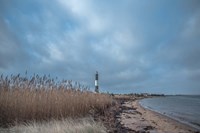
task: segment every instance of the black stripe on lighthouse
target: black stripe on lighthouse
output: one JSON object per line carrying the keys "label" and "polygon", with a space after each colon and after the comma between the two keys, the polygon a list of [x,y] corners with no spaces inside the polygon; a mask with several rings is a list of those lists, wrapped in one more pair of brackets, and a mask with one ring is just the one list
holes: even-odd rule
{"label": "black stripe on lighthouse", "polygon": [[98,72],[96,70],[95,79],[95,92],[99,93],[98,78]]}

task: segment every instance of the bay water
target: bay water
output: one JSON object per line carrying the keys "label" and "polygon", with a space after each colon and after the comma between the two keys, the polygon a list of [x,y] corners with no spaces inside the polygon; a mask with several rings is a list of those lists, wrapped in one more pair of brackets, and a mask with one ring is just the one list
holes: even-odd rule
{"label": "bay water", "polygon": [[179,121],[186,124],[191,126],[195,128],[200,131],[200,96],[185,95],[183,96],[169,96],[159,97],[147,98],[139,101],[140,105],[141,105],[145,108],[149,109],[167,116],[171,118]]}

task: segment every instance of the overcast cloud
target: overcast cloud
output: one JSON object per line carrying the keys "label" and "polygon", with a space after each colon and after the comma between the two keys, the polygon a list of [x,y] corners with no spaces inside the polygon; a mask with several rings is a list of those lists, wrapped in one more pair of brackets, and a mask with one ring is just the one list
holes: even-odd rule
{"label": "overcast cloud", "polygon": [[153,0],[149,1],[145,0],[54,0],[50,1],[46,0],[0,0],[0,73],[6,74],[17,73],[23,73],[27,70],[29,74],[37,73],[40,74],[50,74],[61,78],[70,79],[77,81],[94,88],[94,74],[97,69],[100,74],[100,89],[105,92],[107,91],[117,93],[144,92],[155,93],[178,94],[200,94],[200,11],[200,0]]}

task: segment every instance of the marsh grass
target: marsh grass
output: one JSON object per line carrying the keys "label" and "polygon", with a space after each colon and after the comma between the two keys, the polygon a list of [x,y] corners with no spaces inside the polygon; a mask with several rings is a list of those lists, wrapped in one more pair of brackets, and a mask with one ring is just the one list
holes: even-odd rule
{"label": "marsh grass", "polygon": [[96,94],[89,91],[87,87],[82,86],[76,82],[68,81],[69,80],[64,80],[60,82],[53,79],[45,75],[42,77],[35,75],[29,78],[18,75],[14,76],[12,75],[9,77],[5,77],[1,74],[0,81],[0,127],[7,127],[16,123],[20,123],[24,122],[25,123],[33,121],[47,121],[51,119],[57,120],[70,117],[71,118],[81,117],[87,115],[90,110],[94,109],[103,110],[111,104],[112,100],[108,95],[102,94]]}
{"label": "marsh grass", "polygon": [[106,129],[105,128],[101,123],[97,122],[95,122],[92,118],[88,117],[84,117],[86,118],[70,119],[71,118],[60,120],[51,120],[47,122],[37,122],[33,121],[29,123],[25,124],[20,124],[16,125],[13,127],[5,129],[0,129],[0,132],[7,133],[106,133]]}

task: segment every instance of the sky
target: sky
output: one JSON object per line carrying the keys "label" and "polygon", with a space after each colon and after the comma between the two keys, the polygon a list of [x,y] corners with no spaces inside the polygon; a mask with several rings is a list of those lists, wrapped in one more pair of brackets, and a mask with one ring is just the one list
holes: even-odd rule
{"label": "sky", "polygon": [[200,0],[50,0],[0,0],[0,73],[6,75],[28,72],[29,76],[35,73],[42,75],[49,74],[53,77],[57,77],[77,81],[94,89],[94,76],[97,70],[99,73],[99,83],[100,91],[114,93],[146,93],[183,94],[200,94]]}

